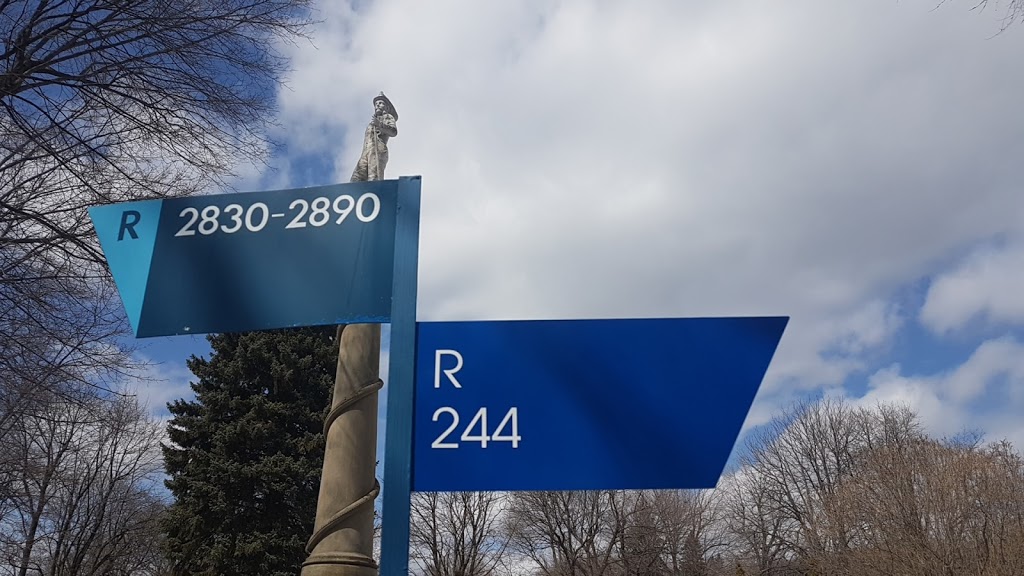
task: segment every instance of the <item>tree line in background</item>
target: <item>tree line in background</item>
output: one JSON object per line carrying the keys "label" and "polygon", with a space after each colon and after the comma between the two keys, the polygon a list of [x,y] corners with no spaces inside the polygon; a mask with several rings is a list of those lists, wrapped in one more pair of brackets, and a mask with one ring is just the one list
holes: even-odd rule
{"label": "tree line in background", "polygon": [[550,576],[648,576],[793,575],[817,576],[1002,575],[1024,574],[1024,459],[1007,443],[982,444],[972,439],[939,440],[923,434],[917,416],[908,408],[886,405],[867,409],[832,399],[798,405],[757,432],[747,443],[747,453],[737,471],[725,476],[714,491],[671,491],[526,492],[503,494],[420,494],[413,496],[413,559],[420,573],[432,576],[531,574]]}

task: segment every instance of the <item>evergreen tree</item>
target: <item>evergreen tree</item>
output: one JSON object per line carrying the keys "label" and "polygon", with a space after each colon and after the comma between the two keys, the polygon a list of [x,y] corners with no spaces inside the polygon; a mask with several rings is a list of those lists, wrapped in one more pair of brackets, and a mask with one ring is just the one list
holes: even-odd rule
{"label": "evergreen tree", "polygon": [[163,446],[166,469],[170,479],[165,482],[175,499],[164,521],[169,556],[176,574],[205,575],[295,575],[305,557],[304,544],[312,533],[325,443],[322,428],[329,404],[338,352],[334,326],[207,336],[213,350],[209,360],[193,356],[187,365],[199,380],[191,385],[197,397],[194,401],[178,400],[168,405],[172,418],[167,429],[171,443]]}
{"label": "evergreen tree", "polygon": [[708,576],[708,568],[698,539],[695,533],[691,531],[685,540],[682,552],[682,573],[692,576]]}

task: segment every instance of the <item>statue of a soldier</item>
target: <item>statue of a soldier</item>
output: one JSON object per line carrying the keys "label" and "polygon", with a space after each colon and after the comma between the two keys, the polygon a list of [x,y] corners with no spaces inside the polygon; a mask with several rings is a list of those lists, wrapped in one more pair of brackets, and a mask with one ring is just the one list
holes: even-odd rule
{"label": "statue of a soldier", "polygon": [[388,159],[388,152],[387,143],[389,138],[397,136],[398,131],[396,123],[398,116],[396,109],[384,93],[380,92],[373,100],[374,110],[373,116],[365,131],[363,147],[362,152],[351,177],[352,182],[383,179],[384,172]]}

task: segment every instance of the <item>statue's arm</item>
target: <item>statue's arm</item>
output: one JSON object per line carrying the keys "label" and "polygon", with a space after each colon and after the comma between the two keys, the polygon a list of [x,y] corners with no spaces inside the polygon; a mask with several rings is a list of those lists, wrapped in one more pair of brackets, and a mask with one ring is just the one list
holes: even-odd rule
{"label": "statue's arm", "polygon": [[377,118],[377,125],[381,134],[391,137],[397,136],[398,132],[396,121],[394,117],[389,114],[385,114]]}

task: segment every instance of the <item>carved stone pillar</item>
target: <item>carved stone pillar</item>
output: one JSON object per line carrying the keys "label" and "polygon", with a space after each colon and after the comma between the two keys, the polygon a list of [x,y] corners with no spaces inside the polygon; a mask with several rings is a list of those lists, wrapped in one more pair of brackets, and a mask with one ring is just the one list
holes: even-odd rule
{"label": "carved stone pillar", "polygon": [[326,447],[318,501],[314,535],[306,546],[310,555],[304,563],[301,572],[302,576],[377,576],[377,565],[373,558],[373,503],[380,489],[375,479],[378,400],[377,393],[382,385],[379,375],[380,341],[381,328],[379,324],[354,324],[339,327],[340,350],[331,411],[325,423]]}

